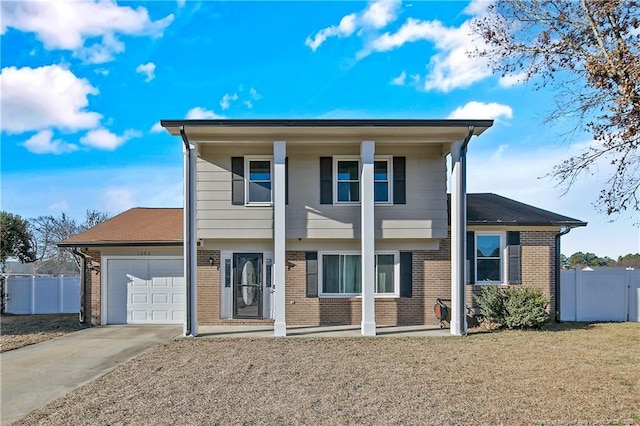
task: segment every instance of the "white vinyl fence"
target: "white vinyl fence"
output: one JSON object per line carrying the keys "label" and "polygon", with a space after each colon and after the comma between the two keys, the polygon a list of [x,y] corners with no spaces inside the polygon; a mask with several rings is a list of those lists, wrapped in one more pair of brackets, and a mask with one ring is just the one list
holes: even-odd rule
{"label": "white vinyl fence", "polygon": [[596,321],[625,321],[640,322],[640,270],[606,267],[590,270],[573,269],[561,272],[560,301],[560,320],[565,321],[583,321],[587,322]]}
{"label": "white vinyl fence", "polygon": [[7,275],[5,279],[4,289],[6,306],[5,312],[11,314],[45,314],[68,313],[78,313],[80,308],[80,276],[67,276],[33,275],[29,276]]}

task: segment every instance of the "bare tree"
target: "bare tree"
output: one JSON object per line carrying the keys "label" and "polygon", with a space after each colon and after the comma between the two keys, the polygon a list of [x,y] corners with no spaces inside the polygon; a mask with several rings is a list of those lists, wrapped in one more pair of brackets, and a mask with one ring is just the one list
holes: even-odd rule
{"label": "bare tree", "polygon": [[625,210],[640,211],[640,157],[638,151],[640,143],[640,2],[633,0],[514,0],[504,1],[500,0],[488,6],[487,12],[473,21],[472,28],[484,39],[485,45],[471,54],[487,58],[495,71],[505,75],[518,75],[525,81],[532,79],[537,88],[552,86],[558,90],[557,109],[549,116],[550,120],[571,117],[576,119],[577,128],[587,130],[595,141],[578,154],[556,165],[551,174],[568,190],[581,175],[603,159],[613,165],[613,173],[607,177],[607,183],[600,193],[599,199],[608,216]]}
{"label": "bare tree", "polygon": [[30,224],[34,235],[35,235],[37,259],[39,263],[38,272],[43,273],[56,273],[76,271],[80,270],[81,264],[81,260],[78,256],[74,255],[70,249],[57,247],[57,244],[108,219],[109,215],[106,213],[93,210],[87,210],[84,222],[78,223],[64,213],[57,217],[51,215],[45,216],[40,216],[31,220]]}

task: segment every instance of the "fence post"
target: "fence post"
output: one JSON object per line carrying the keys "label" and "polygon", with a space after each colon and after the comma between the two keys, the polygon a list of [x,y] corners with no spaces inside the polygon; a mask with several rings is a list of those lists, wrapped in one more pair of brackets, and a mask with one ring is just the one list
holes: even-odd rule
{"label": "fence post", "polygon": [[59,294],[58,313],[63,313],[64,311],[64,277],[61,273],[58,278],[59,292]]}
{"label": "fence post", "polygon": [[575,274],[576,291],[575,298],[575,302],[576,304],[575,309],[576,317],[575,321],[581,321],[582,317],[582,302],[581,304],[582,298],[582,272],[578,267],[574,268]]}
{"label": "fence post", "polygon": [[31,301],[31,314],[34,314],[36,310],[35,305],[36,284],[35,276],[33,274],[31,277],[31,293],[30,297]]}

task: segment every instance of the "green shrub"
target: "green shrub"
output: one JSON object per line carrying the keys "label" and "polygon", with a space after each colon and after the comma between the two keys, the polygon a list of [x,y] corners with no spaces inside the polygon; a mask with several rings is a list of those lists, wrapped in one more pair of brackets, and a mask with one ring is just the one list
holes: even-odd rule
{"label": "green shrub", "polygon": [[505,310],[504,303],[506,298],[504,290],[498,286],[492,285],[486,285],[481,288],[481,292],[479,295],[475,295],[474,297],[480,308],[482,318],[481,322],[494,324],[498,324],[502,327],[506,325],[505,316]]}
{"label": "green shrub", "polygon": [[507,328],[540,328],[546,325],[550,320],[550,315],[547,310],[549,303],[549,298],[543,294],[541,290],[532,288],[522,287],[518,287],[510,290],[504,304],[506,312],[505,320]]}
{"label": "green shrub", "polygon": [[538,289],[519,286],[518,287],[504,288],[493,285],[482,286],[480,294],[474,297],[480,308],[482,318],[481,322],[485,324],[496,324],[501,327],[516,328],[541,328],[550,321],[550,315],[547,311],[550,300]]}

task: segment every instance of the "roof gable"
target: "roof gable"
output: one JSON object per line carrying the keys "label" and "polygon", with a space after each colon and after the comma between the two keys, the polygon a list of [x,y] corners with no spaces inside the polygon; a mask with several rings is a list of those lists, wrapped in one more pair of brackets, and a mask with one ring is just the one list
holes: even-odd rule
{"label": "roof gable", "polygon": [[116,216],[62,242],[60,246],[78,246],[131,245],[181,245],[183,238],[183,219],[182,208],[133,208]]}

